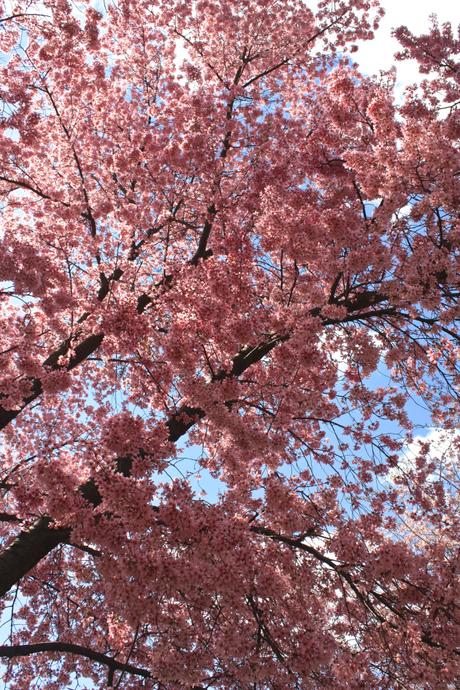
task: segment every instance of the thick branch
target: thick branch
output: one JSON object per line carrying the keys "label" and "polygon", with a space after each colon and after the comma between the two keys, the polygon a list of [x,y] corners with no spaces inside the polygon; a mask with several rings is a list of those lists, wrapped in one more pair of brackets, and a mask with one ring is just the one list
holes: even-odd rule
{"label": "thick branch", "polygon": [[80,645],[67,642],[44,642],[42,643],[15,645],[7,646],[9,645],[0,646],[0,657],[10,658],[15,658],[19,656],[27,656],[38,653],[67,653],[84,657],[91,660],[104,665],[115,671],[120,671],[145,678],[152,678],[151,672],[146,669],[138,667],[128,663],[122,663],[104,654]]}
{"label": "thick branch", "polygon": [[6,550],[0,555],[0,596],[5,595],[13,585],[20,581],[22,577],[35,567],[43,558],[57,546],[70,538],[70,529],[53,529],[49,527],[51,520],[47,518],[42,518],[29,530],[23,530]]}
{"label": "thick branch", "polygon": [[20,188],[30,191],[40,197],[44,199],[49,200],[61,204],[66,207],[70,207],[69,203],[59,200],[55,199],[46,193],[41,190],[38,186],[36,187],[31,184],[25,180],[18,180],[3,176],[0,176],[0,181],[2,181],[13,185],[13,190]]}
{"label": "thick branch", "polygon": [[[5,595],[11,587],[15,584],[60,543],[70,542],[71,529],[54,529],[49,526],[51,522],[50,518],[43,518],[30,530],[21,532],[13,543],[0,556],[0,596]],[[252,365],[259,361],[272,349],[278,344],[287,338],[287,336],[275,336],[255,347],[246,348],[233,358],[233,366],[229,372],[223,371],[217,375],[216,381],[237,377]],[[201,408],[184,405],[177,412],[170,416],[166,424],[169,432],[168,440],[173,443],[177,442],[189,429],[206,416],[206,412]],[[101,504],[102,497],[94,479],[89,479],[79,490],[82,496],[95,507]],[[117,470],[125,476],[130,476],[133,460],[131,456],[118,457],[116,461]],[[142,455],[146,452],[140,449],[138,454]]]}
{"label": "thick branch", "polygon": [[15,515],[4,512],[0,512],[0,522],[19,522],[22,520]]}
{"label": "thick branch", "polygon": [[[29,531],[21,532],[13,544],[0,555],[0,596],[4,595],[15,584],[44,557],[58,545],[69,541],[71,530],[55,530],[49,527],[51,518],[43,518]],[[214,385],[228,378],[237,378],[253,365],[260,361],[279,344],[289,339],[289,333],[273,335],[254,347],[249,346],[240,351],[234,358],[231,369],[218,372],[213,380]],[[168,440],[172,443],[177,442],[192,427],[206,416],[206,411],[201,408],[184,405],[171,415],[166,423],[168,430]],[[89,479],[79,490],[82,496],[95,507],[101,504],[102,497],[94,479]],[[133,460],[132,455],[116,458],[117,471],[126,476],[130,476]],[[365,307],[366,298],[360,296],[357,300],[355,308],[359,310]],[[383,301],[383,298],[377,300],[374,293],[368,293],[368,304]],[[138,454],[142,456],[147,452],[140,448]],[[315,310],[315,315],[320,315],[320,310]],[[350,310],[355,305],[350,304]]]}
{"label": "thick branch", "polygon": [[[67,353],[71,345],[70,339],[63,341],[57,349],[43,362],[42,366],[51,371],[70,371],[76,367],[98,349],[104,337],[103,333],[92,334],[79,343],[74,349],[74,353],[65,366],[60,366],[58,363],[59,358]],[[43,391],[43,386],[40,378],[30,378],[29,381],[31,389],[31,393],[23,399],[22,405],[18,409],[8,410],[0,406],[0,430],[4,428],[14,419],[20,414],[22,410],[41,395]]]}
{"label": "thick branch", "polygon": [[[72,345],[72,338],[67,338],[52,352],[42,364],[44,368],[53,371],[71,371],[84,361],[100,347],[105,336],[104,332],[88,336],[75,346],[73,354],[66,365],[62,366],[58,364],[59,358],[67,355]],[[13,410],[6,410],[0,404],[0,431],[4,428],[14,419],[32,402],[38,398],[43,392],[42,382],[40,378],[28,378],[31,389],[31,393],[23,399],[20,407]],[[111,283],[120,280],[124,272],[121,268],[116,268],[108,278],[101,272],[101,285],[97,297],[100,302],[108,295]],[[137,301],[137,310],[140,315],[153,300],[148,295],[142,294]],[[169,285],[173,276],[167,276],[155,284],[155,288]],[[78,319],[78,324],[82,324],[88,317],[90,313],[86,312]]]}

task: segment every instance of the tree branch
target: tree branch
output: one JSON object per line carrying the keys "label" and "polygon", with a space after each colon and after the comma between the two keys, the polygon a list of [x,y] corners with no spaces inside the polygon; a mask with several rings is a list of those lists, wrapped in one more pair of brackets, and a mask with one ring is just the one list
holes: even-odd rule
{"label": "tree branch", "polygon": [[70,539],[71,530],[63,528],[53,530],[50,526],[51,518],[41,518],[31,529],[21,531],[11,545],[4,550],[0,556],[0,596],[5,595],[13,585],[17,583],[31,570],[50,552],[61,543]]}
{"label": "tree branch", "polygon": [[58,642],[46,642],[30,644],[16,645],[6,645],[0,646],[0,657],[13,658],[20,656],[27,656],[38,653],[67,653],[84,657],[96,662],[107,666],[114,671],[120,671],[145,678],[152,679],[152,674],[147,669],[141,668],[128,663],[122,663],[107,655],[77,644],[56,641]]}
{"label": "tree branch", "polygon": [[[42,518],[29,530],[22,531],[15,540],[0,556],[0,596],[4,596],[14,584],[15,584],[57,546],[62,543],[68,543],[71,538],[71,529],[54,529],[50,526],[51,518]],[[259,361],[273,348],[288,337],[276,335],[255,347],[249,347],[244,349],[234,357],[232,369],[228,372],[222,370],[216,377],[215,381],[222,381],[227,378],[234,378],[240,375],[252,365]],[[202,408],[185,405],[171,415],[166,424],[169,432],[168,439],[171,443],[177,442],[189,429],[206,416],[206,412]],[[101,504],[103,499],[94,479],[90,479],[79,488],[80,494],[91,504],[95,507]],[[130,475],[134,456],[123,456],[115,459],[117,471],[126,476]],[[147,455],[143,449],[139,449],[138,455]]]}
{"label": "tree branch", "polygon": [[[48,517],[40,519],[31,530],[21,532],[17,538],[0,556],[0,596],[5,595],[13,585],[19,582],[22,577],[34,567],[59,544],[69,542],[71,533],[70,529],[54,529],[49,526],[52,520]],[[211,383],[217,383],[230,378],[237,378],[253,365],[260,361],[275,347],[289,339],[290,333],[274,334],[255,346],[249,346],[243,349],[235,356],[230,370],[220,370],[213,379]],[[206,411],[199,407],[184,405],[171,415],[166,423],[169,442],[174,443],[187,433],[192,427],[206,416]],[[80,494],[95,507],[99,506],[103,499],[95,482],[92,478],[79,488]],[[370,304],[383,301],[383,296],[376,297],[375,293],[360,293],[355,302],[349,304],[349,309],[357,308],[359,310]],[[130,476],[134,457],[129,455],[115,459],[117,471],[126,476]],[[364,314],[360,317],[378,316],[380,312]],[[148,455],[145,450],[139,448],[138,456]],[[312,315],[320,316],[320,309],[311,310]],[[340,320],[324,320],[323,324],[340,322]],[[359,315],[353,318],[360,319]],[[349,320],[346,316],[344,320]]]}
{"label": "tree branch", "polygon": [[[75,347],[74,352],[65,366],[58,365],[58,361],[61,356],[65,356],[71,346],[71,340],[70,338],[62,342],[58,348],[42,363],[42,366],[52,371],[70,371],[76,367],[86,359],[90,355],[98,349],[104,337],[103,333],[89,335]],[[28,378],[31,388],[31,393],[23,399],[22,404],[18,409],[10,410],[4,408],[0,406],[0,430],[4,428],[23,411],[22,410],[41,395],[43,391],[43,386],[40,378]]]}

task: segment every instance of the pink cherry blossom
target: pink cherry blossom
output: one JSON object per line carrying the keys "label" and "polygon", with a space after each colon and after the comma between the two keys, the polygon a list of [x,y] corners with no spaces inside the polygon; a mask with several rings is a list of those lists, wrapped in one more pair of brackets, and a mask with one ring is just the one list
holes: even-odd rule
{"label": "pink cherry blossom", "polygon": [[[144,688],[159,690],[320,690],[442,690],[456,687],[460,673],[458,384],[460,259],[459,40],[452,27],[433,24],[421,38],[400,27],[401,59],[417,59],[424,80],[395,102],[393,72],[373,78],[359,73],[352,56],[360,40],[371,40],[383,11],[376,0],[320,1],[315,13],[304,0],[123,0],[102,5],[86,1],[0,2],[1,98],[0,141],[0,424],[1,434],[0,587],[4,625],[0,645],[5,689]],[[437,429],[413,449],[422,424]]]}

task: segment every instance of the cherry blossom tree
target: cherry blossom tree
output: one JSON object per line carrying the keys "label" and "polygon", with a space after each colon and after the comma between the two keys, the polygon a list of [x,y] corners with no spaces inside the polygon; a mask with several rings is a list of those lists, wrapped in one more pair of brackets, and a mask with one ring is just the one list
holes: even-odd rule
{"label": "cherry blossom tree", "polygon": [[[4,68],[1,82],[0,177],[1,217],[0,256],[0,426],[2,434],[0,590],[2,595],[4,683],[9,690],[83,688],[218,689],[443,689],[456,687],[460,672],[459,548],[458,405],[460,186],[460,43],[449,26],[434,25],[423,38],[398,29],[402,58],[418,59],[424,80],[395,104],[393,72],[374,78],[360,74],[352,61],[357,41],[372,38],[382,12],[375,0],[322,0],[314,11],[302,0],[118,0],[98,8],[84,2],[19,0],[1,7],[0,39]],[[427,440],[409,459],[404,453],[417,432],[416,405],[449,443],[448,458]]]}

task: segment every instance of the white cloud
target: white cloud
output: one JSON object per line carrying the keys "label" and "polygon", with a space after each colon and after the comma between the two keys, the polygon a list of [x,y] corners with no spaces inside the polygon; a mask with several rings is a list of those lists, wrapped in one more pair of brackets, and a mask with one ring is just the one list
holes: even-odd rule
{"label": "white cloud", "polygon": [[421,81],[416,62],[412,60],[396,63],[394,55],[400,48],[400,44],[391,34],[392,30],[402,25],[407,26],[409,30],[416,34],[426,33],[430,24],[430,15],[436,14],[440,23],[450,21],[454,28],[460,23],[460,3],[451,0],[401,0],[382,0],[381,4],[385,10],[386,14],[382,21],[373,41],[361,42],[359,50],[354,56],[362,71],[367,74],[375,74],[382,70],[387,70],[396,64],[397,72],[397,93],[399,97],[405,88],[412,83]]}
{"label": "white cloud", "polygon": [[[460,23],[460,2],[453,0],[380,0],[380,4],[385,9],[385,14],[375,35],[375,39],[371,41],[360,41],[358,53],[353,54],[353,58],[359,65],[362,72],[371,75],[388,70],[395,65],[397,69],[397,87],[395,92],[399,101],[405,88],[421,79],[416,62],[412,60],[396,63],[394,56],[401,48],[399,43],[392,35],[392,30],[401,26],[405,26],[415,34],[427,33],[430,23],[430,16],[436,14],[440,24],[449,21],[454,28]],[[319,0],[304,0],[314,13],[317,9]]]}
{"label": "white cloud", "polygon": [[[436,463],[437,471],[442,473],[444,468],[454,467],[458,464],[459,456],[459,449],[458,444],[460,437],[460,430],[444,430],[440,428],[433,427],[428,430],[426,435],[415,436],[412,442],[406,446],[402,453],[398,463],[398,467],[393,470],[389,473],[389,478],[390,482],[394,482],[397,478],[402,476],[413,468],[421,449],[422,444],[429,443],[430,447],[428,457]],[[438,475],[433,475],[432,479],[438,478]]]}

